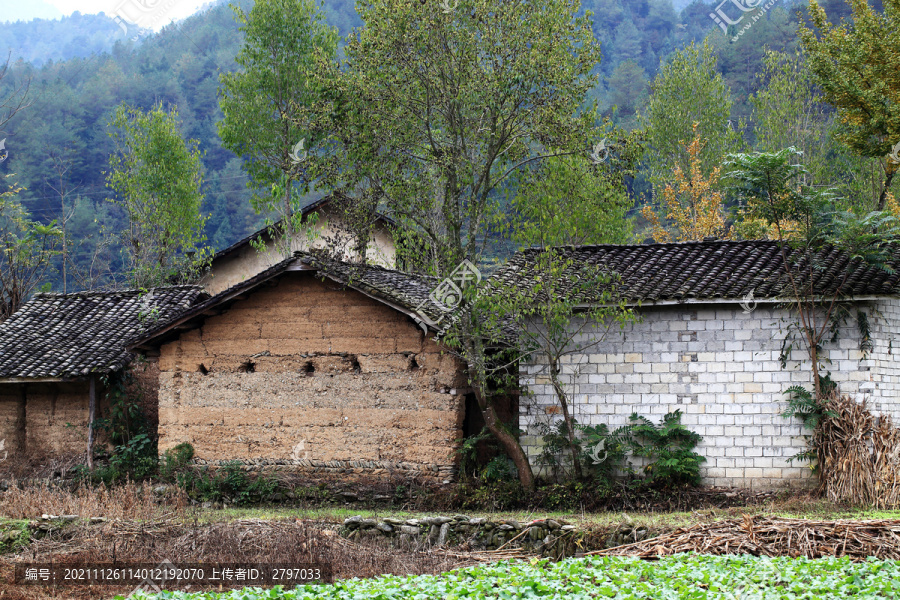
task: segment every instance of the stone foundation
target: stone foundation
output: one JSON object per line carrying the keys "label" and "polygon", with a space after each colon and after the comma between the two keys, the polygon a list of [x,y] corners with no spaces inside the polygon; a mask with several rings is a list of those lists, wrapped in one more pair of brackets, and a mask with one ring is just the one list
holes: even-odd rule
{"label": "stone foundation", "polygon": [[519,549],[554,558],[560,558],[574,555],[581,546],[577,543],[582,537],[575,526],[554,520],[537,520],[525,523],[509,520],[496,521],[459,515],[452,517],[441,516],[407,520],[391,518],[377,520],[356,516],[344,520],[342,534],[352,540],[369,539],[385,539],[396,547],[415,550],[433,547],[455,546],[466,544],[474,551],[498,550],[502,548]]}

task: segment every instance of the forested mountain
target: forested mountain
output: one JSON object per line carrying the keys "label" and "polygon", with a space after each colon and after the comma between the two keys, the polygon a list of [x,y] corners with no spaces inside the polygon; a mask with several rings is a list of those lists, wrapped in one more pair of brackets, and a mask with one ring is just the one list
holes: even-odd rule
{"label": "forested mountain", "polygon": [[[32,103],[0,132],[10,155],[0,166],[0,175],[15,174],[10,180],[26,188],[19,197],[35,219],[65,221],[67,238],[77,241],[73,252],[81,271],[118,270],[119,260],[112,246],[104,253],[96,252],[104,234],[122,227],[122,216],[110,201],[104,177],[112,147],[106,128],[116,106],[123,101],[145,110],[157,102],[177,106],[185,137],[197,139],[203,152],[205,211],[212,214],[205,229],[211,246],[221,249],[260,226],[264,218],[252,211],[240,158],[222,148],[215,125],[222,118],[217,99],[220,73],[233,70],[241,40],[231,7],[222,3],[136,42],[122,40],[120,29],[107,17],[75,14],[59,21],[42,20],[0,25],[0,43],[35,63],[17,62],[0,84],[0,97],[30,77]],[[731,42],[709,17],[711,6],[697,0],[678,11],[671,0],[585,0],[582,9],[592,11],[595,35],[603,44],[602,85],[594,92],[603,110],[621,124],[630,127],[648,95],[648,84],[667,55],[686,44],[710,37],[719,56],[719,67],[735,97],[735,118],[748,117],[747,95],[757,87],[764,47],[793,51],[797,43],[794,29],[797,18],[789,0],[783,0],[754,25],[753,34]],[[328,22],[339,29],[341,36],[361,23],[351,0],[326,0],[323,10]],[[828,0],[827,9],[846,8],[842,0]],[[73,275],[67,283],[67,290],[81,285]],[[238,5],[248,7],[253,0],[235,0]],[[63,289],[58,275],[53,288]]]}
{"label": "forested mountain", "polygon": [[13,61],[22,60],[38,66],[50,61],[61,61],[85,57],[110,50],[117,39],[124,39],[124,33],[114,21],[101,14],[92,14],[84,15],[76,11],[72,15],[58,19],[35,19],[25,22],[0,23],[0,52],[5,56],[9,52]]}

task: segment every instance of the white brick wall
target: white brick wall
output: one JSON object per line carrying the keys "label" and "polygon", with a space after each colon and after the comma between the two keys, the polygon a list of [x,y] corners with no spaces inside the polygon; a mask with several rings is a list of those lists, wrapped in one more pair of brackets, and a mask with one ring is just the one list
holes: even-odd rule
{"label": "white brick wall", "polygon": [[[664,414],[679,409],[685,414],[681,422],[704,437],[697,451],[707,459],[702,472],[706,484],[764,489],[811,484],[809,464],[787,460],[806,447],[805,433],[798,419],[787,420],[779,414],[786,408],[784,391],[793,384],[811,385],[812,379],[804,350],[796,350],[784,370],[778,360],[787,326],[793,319],[787,311],[763,303],[748,315],[738,306],[717,304],[643,308],[641,322],[610,330],[607,338],[580,355],[568,357],[564,369],[577,420],[585,424],[606,424],[613,428],[625,424],[633,411],[659,422]],[[837,343],[825,345],[829,371],[842,392],[867,401],[874,412],[890,414],[900,424],[900,299],[885,299],[862,306],[869,318],[873,349],[865,360],[859,350],[859,336],[854,309]],[[525,432],[522,441],[532,458],[540,453],[541,440],[537,423],[559,418],[550,407],[558,405],[542,364],[523,364],[520,372],[522,384],[530,394],[520,402],[520,426]],[[582,345],[594,334],[583,334]]]}

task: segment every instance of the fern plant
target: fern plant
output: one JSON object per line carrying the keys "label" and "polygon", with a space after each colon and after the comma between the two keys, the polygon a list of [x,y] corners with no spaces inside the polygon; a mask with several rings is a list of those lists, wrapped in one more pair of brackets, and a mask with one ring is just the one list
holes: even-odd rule
{"label": "fern plant", "polygon": [[591,426],[578,426],[582,436],[582,443],[583,447],[582,456],[583,463],[597,476],[602,479],[607,479],[613,476],[615,472],[625,466],[627,454],[632,443],[632,425],[626,425],[616,429],[611,432],[606,424]]}
{"label": "fern plant", "polygon": [[800,385],[789,387],[785,393],[788,395],[788,406],[781,415],[786,418],[796,418],[800,419],[804,427],[812,431],[812,435],[807,436],[808,448],[788,459],[788,463],[798,460],[811,463],[813,471],[818,471],[818,465],[813,463],[817,460],[820,448],[819,431],[819,426],[824,419],[837,417],[836,413],[829,408],[830,400],[837,392],[837,385],[830,377],[830,373],[820,377],[820,382],[819,386],[823,393],[823,398],[818,401],[813,393]]}
{"label": "fern plant", "polygon": [[650,420],[635,413],[631,415],[631,420],[636,423],[631,427],[632,440],[631,445],[634,456],[656,459],[643,468],[651,482],[667,487],[673,487],[687,485],[696,485],[700,483],[700,466],[706,459],[693,451],[702,439],[700,435],[691,431],[681,424],[682,413],[679,409],[664,416],[660,426],[653,424]]}

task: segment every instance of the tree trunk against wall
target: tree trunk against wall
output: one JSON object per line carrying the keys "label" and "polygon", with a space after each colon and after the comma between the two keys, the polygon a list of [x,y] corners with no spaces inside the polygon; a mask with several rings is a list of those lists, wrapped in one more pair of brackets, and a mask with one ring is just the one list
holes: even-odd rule
{"label": "tree trunk against wall", "polygon": [[96,377],[91,374],[89,385],[89,403],[88,426],[87,455],[87,465],[89,470],[93,470],[93,460],[92,451],[94,440],[94,429],[93,424],[96,417]]}
{"label": "tree trunk against wall", "polygon": [[26,411],[27,395],[27,384],[21,384],[21,388],[17,406],[14,437],[12,441],[12,448],[18,455],[22,457],[26,456],[27,448],[26,446],[27,442],[27,415]]}

